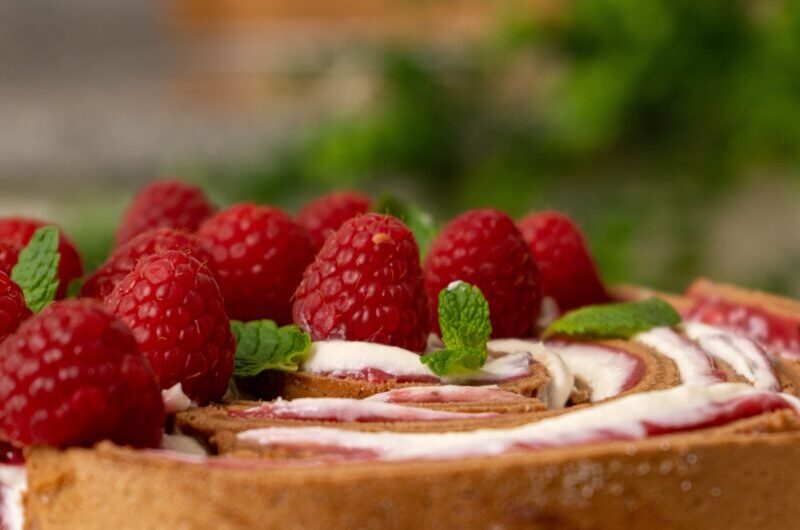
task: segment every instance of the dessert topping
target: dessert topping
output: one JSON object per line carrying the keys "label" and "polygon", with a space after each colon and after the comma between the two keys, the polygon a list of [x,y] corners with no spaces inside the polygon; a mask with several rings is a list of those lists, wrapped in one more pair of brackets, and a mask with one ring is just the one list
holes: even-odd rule
{"label": "dessert topping", "polygon": [[430,433],[357,432],[329,427],[271,427],[240,432],[237,436],[242,442],[275,447],[301,446],[306,450],[313,449],[321,455],[358,454],[358,459],[404,460],[417,459],[450,459],[493,456],[513,452],[626,440],[634,441],[651,437],[723,425],[741,419],[779,410],[800,411],[800,401],[792,396],[755,389],[746,384],[724,383],[706,387],[679,386],[670,389],[629,395],[618,399],[516,427],[462,432]]}
{"label": "dessert topping", "polygon": [[390,403],[426,403],[501,402],[519,401],[525,398],[518,394],[501,389],[495,385],[474,386],[452,385],[438,385],[436,386],[428,386],[406,387],[397,388],[365,398],[365,401],[378,401]]}
{"label": "dessert topping", "polygon": [[557,212],[546,211],[531,214],[520,220],[517,224],[531,252],[540,272],[543,295],[554,301],[561,312],[567,311],[590,304],[601,304],[609,301],[609,297],[602,282],[586,241],[580,230],[570,218]]}
{"label": "dessert topping", "polygon": [[559,336],[601,339],[606,338],[619,338],[626,339],[631,337],[637,333],[664,326],[677,326],[681,321],[681,317],[671,305],[658,298],[652,298],[640,301],[590,306],[584,307],[570,312],[551,324],[545,331],[544,335],[548,337]]}
{"label": "dessert topping", "polygon": [[375,212],[386,214],[396,217],[405,223],[413,233],[419,247],[420,255],[424,257],[438,230],[432,216],[415,205],[405,201],[390,193],[385,193],[379,199],[374,209]]}
{"label": "dessert topping", "polygon": [[391,216],[374,213],[367,213],[346,221],[332,237],[328,238],[313,263],[306,268],[302,281],[296,291],[293,312],[294,322],[310,334],[313,341],[330,340],[341,340],[373,342],[420,352],[424,350],[430,330],[431,312],[419,261],[419,250],[412,233],[401,221]]}
{"label": "dessert topping", "polygon": [[27,306],[32,312],[37,313],[55,299],[59,284],[58,269],[60,260],[59,245],[59,230],[53,226],[46,226],[36,230],[25,248],[20,252],[18,261],[12,270],[11,279],[21,287]]}
{"label": "dessert topping", "polygon": [[462,280],[480,289],[488,302],[491,313],[492,337],[497,338],[519,337],[526,336],[538,319],[541,303],[541,290],[538,270],[521,233],[508,215],[496,209],[480,209],[469,211],[455,218],[444,227],[432,244],[425,260],[425,281],[429,296],[434,305],[435,315],[439,293],[455,280]]}
{"label": "dessert topping", "polygon": [[202,404],[221,398],[226,391],[233,368],[235,345],[220,289],[212,272],[207,266],[185,252],[171,250],[148,256],[140,260],[133,271],[120,281],[103,303],[131,329],[141,351],[149,361],[162,389],[167,389],[179,382],[192,401]]}
{"label": "dessert topping", "polygon": [[440,328],[445,349],[433,352],[421,357],[420,361],[427,365],[435,374],[441,376],[462,374],[476,371],[485,364],[488,356],[487,342],[491,335],[492,326],[490,319],[488,303],[479,288],[462,281],[455,281],[439,293],[438,310]]}
{"label": "dessert topping", "polygon": [[289,401],[280,399],[262,404],[245,410],[231,410],[228,414],[235,417],[267,419],[292,419],[340,422],[362,422],[439,421],[497,417],[498,413],[476,413],[454,412],[413,407],[374,400],[363,400],[344,398],[302,398]]}
{"label": "dessert topping", "polygon": [[235,358],[234,375],[238,377],[254,376],[265,370],[297,371],[299,367],[308,356],[311,348],[311,337],[294,325],[279,327],[271,320],[260,320],[247,322],[231,321],[231,327],[237,344]]}

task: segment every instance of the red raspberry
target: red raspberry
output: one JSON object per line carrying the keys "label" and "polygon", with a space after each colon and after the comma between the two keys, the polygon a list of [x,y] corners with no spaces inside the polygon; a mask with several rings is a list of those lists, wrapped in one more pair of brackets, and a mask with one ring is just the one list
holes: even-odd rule
{"label": "red raspberry", "polygon": [[370,213],[347,220],[333,237],[328,238],[316,257],[315,262],[306,269],[301,283],[296,292],[293,313],[295,323],[310,333],[313,340],[346,340],[374,342],[396,346],[419,352],[424,349],[430,329],[430,310],[419,260],[419,249],[410,230],[400,221],[390,216]]}
{"label": "red raspberry", "polygon": [[4,272],[0,271],[0,342],[17,329],[23,320],[30,316],[31,312],[26,305],[22,291],[18,285],[10,279],[8,275]]}
{"label": "red raspberry", "polygon": [[149,364],[139,351],[131,331],[100,304],[89,300],[68,300],[54,303],[26,321],[0,345],[0,430],[4,439],[18,445],[87,446],[104,439],[135,446],[155,446],[159,443],[164,422],[164,411],[161,395]]}
{"label": "red raspberry", "polygon": [[[60,299],[66,296],[69,284],[74,279],[79,278],[84,274],[80,256],[74,244],[64,233],[60,230],[59,247],[60,258],[58,272],[59,283],[56,295]],[[40,220],[18,217],[0,218],[0,240],[7,244],[20,250],[27,244],[38,228],[52,224]],[[13,260],[15,265],[18,255],[18,251]]]}
{"label": "red raspberry", "polygon": [[[1,440],[0,442],[0,465],[17,465],[24,464],[25,462],[23,453],[21,449]],[[1,528],[6,528],[6,526],[2,526]]]}
{"label": "red raspberry", "polygon": [[138,261],[144,257],[170,250],[180,250],[205,263],[213,270],[214,265],[210,256],[202,247],[201,241],[198,236],[179,230],[167,228],[158,228],[141,233],[122,245],[116,248],[106,261],[91,275],[86,280],[81,291],[81,296],[104,299],[124,277],[134,269]]}
{"label": "red raspberry", "polygon": [[116,244],[120,245],[142,232],[155,228],[173,228],[194,232],[205,219],[213,214],[214,209],[201,189],[185,183],[173,180],[154,182],[142,188],[136,195],[124,214],[116,234]]}
{"label": "red raspberry", "polygon": [[249,203],[241,203],[221,212],[204,222],[197,232],[216,264],[219,280],[229,317],[240,320],[271,319],[282,325],[291,322],[291,298],[305,268],[315,258],[308,234],[281,209]]}
{"label": "red raspberry", "polygon": [[10,276],[13,268],[16,264],[18,260],[18,256],[21,249],[18,245],[15,245],[5,241],[0,241],[0,271],[5,273]]}
{"label": "red raspberry", "polygon": [[371,199],[364,194],[354,191],[338,191],[318,198],[304,206],[297,215],[297,222],[309,232],[315,252],[321,248],[328,236],[336,231],[346,221],[360,214],[368,212],[371,208]]}
{"label": "red raspberry", "polygon": [[586,305],[608,302],[610,298],[602,283],[584,237],[579,228],[566,216],[557,212],[546,211],[539,213],[530,214],[519,221],[518,225],[539,268],[542,281],[542,295],[553,298],[562,312]]}
{"label": "red raspberry", "polygon": [[181,383],[184,393],[200,405],[219,398],[225,393],[233,368],[235,344],[224,308],[224,302],[215,278],[207,266],[184,252],[172,250],[146,257],[140,260],[133,271],[122,280],[105,300],[105,305],[130,327],[143,354],[148,358],[162,389]]}
{"label": "red raspberry", "polygon": [[455,218],[445,227],[432,244],[425,263],[426,287],[434,308],[434,315],[438,310],[438,298],[440,291],[456,280],[462,280],[478,287],[489,303],[493,337],[516,337],[525,335],[538,317],[541,301],[539,278],[536,266],[519,231],[511,218],[504,213],[493,209],[481,209],[467,212]]}

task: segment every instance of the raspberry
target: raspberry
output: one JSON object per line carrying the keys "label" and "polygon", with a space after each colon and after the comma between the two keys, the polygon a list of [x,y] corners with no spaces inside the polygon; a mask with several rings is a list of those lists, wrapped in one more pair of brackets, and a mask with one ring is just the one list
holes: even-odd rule
{"label": "raspberry", "polygon": [[536,266],[519,231],[511,218],[504,213],[493,209],[482,209],[467,212],[453,219],[442,231],[432,244],[425,263],[425,274],[426,286],[436,315],[439,292],[455,280],[462,280],[478,287],[489,303],[493,337],[516,337],[525,335],[538,317],[541,301],[539,277]]}
{"label": "raspberry", "polygon": [[301,283],[296,292],[293,313],[295,323],[310,333],[313,340],[345,340],[373,342],[396,346],[419,352],[424,349],[430,329],[430,310],[419,260],[419,249],[410,230],[400,221],[390,216],[370,213],[347,220],[333,237],[328,238],[316,257],[315,262],[306,269]]}
{"label": "raspberry", "polygon": [[346,221],[360,214],[368,212],[371,207],[371,199],[364,194],[354,191],[338,191],[318,198],[304,206],[297,215],[297,222],[309,232],[315,252],[321,248],[328,236],[336,231]]}
{"label": "raspberry", "polygon": [[164,422],[164,411],[161,395],[149,364],[139,351],[131,331],[100,304],[89,300],[68,300],[54,303],[26,321],[0,345],[0,430],[4,439],[18,445],[87,446],[104,439],[135,446],[155,446],[159,443]]}
{"label": "raspberry", "polygon": [[13,268],[16,264],[18,260],[18,256],[21,249],[19,246],[4,241],[0,241],[0,272],[3,272],[10,276]]}
{"label": "raspberry", "polygon": [[[0,443],[0,465],[19,465],[25,462],[23,453],[21,449],[1,440]],[[0,500],[2,500],[2,496],[0,496]],[[0,528],[6,528],[5,526]]]}
{"label": "raspberry", "polygon": [[139,234],[153,228],[173,228],[194,232],[204,219],[213,214],[214,209],[200,188],[178,181],[167,180],[154,182],[142,188],[136,195],[124,214],[116,234],[116,244],[119,246]]}
{"label": "raspberry", "polygon": [[518,225],[539,268],[542,282],[543,295],[552,298],[562,312],[585,305],[609,302],[609,297],[602,283],[584,237],[579,228],[565,215],[550,210],[540,213],[530,214],[519,221]]}
{"label": "raspberry", "polygon": [[[80,256],[75,246],[64,233],[59,231],[59,248],[60,258],[58,272],[59,283],[56,295],[58,299],[66,296],[69,284],[74,279],[79,278],[84,274]],[[18,253],[29,241],[37,229],[50,223],[35,219],[16,217],[0,218],[0,241],[17,248],[17,252],[13,259],[14,264],[16,264]]]}
{"label": "raspberry", "polygon": [[213,273],[213,264],[210,256],[202,247],[200,238],[184,231],[167,228],[158,228],[141,233],[114,250],[107,260],[91,275],[86,280],[81,291],[81,296],[103,299],[110,294],[119,281],[134,269],[138,261],[144,257],[170,250],[179,250],[186,253],[210,266]]}
{"label": "raspberry", "polygon": [[235,344],[219,287],[209,267],[184,252],[172,250],[146,257],[140,260],[133,271],[122,280],[105,300],[105,305],[130,327],[143,354],[148,358],[162,389],[167,389],[180,382],[185,394],[200,405],[223,396],[233,369]]}
{"label": "raspberry", "polygon": [[22,291],[18,285],[10,279],[8,275],[4,272],[0,271],[0,342],[17,329],[23,320],[30,316],[31,312],[26,305]]}
{"label": "raspberry", "polygon": [[315,258],[308,234],[281,209],[265,206],[258,206],[251,203],[243,203],[234,206],[212,217],[202,224],[198,233],[216,265],[219,280],[229,317],[240,320],[273,319],[279,324],[288,324],[291,320],[291,298],[305,268]]}

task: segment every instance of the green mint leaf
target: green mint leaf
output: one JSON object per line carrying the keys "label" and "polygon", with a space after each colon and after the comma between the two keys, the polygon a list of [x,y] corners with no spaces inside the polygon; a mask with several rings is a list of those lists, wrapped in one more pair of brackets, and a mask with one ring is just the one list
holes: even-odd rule
{"label": "green mint leaf", "polygon": [[487,344],[492,330],[489,315],[489,305],[479,288],[462,281],[455,281],[439,293],[439,322],[445,349],[421,357],[421,361],[439,376],[458,374],[478,370],[485,364],[488,355]]}
{"label": "green mint leaf", "polygon": [[462,281],[455,281],[439,293],[439,304],[438,308],[439,322],[442,334],[442,339],[448,349],[467,348],[486,348],[486,344],[490,337],[492,329],[489,317],[489,305],[479,288]]}
{"label": "green mint leaf", "polygon": [[297,371],[299,366],[305,359],[310,351],[311,343],[310,336],[293,325],[278,327],[272,320],[258,320],[249,322],[231,321],[231,328],[237,342],[235,356],[234,375],[240,377],[254,376],[265,370]]}
{"label": "green mint leaf", "polygon": [[589,306],[569,312],[549,326],[544,333],[544,337],[559,336],[594,338],[602,339],[607,338],[619,338],[626,339],[636,334],[656,327],[669,326],[675,326],[681,322],[681,317],[671,305],[659,298],[651,298],[647,300],[623,303]]}
{"label": "green mint leaf", "polygon": [[396,217],[404,222],[412,232],[418,245],[421,256],[425,256],[430,245],[438,231],[432,216],[421,209],[405,201],[390,193],[384,193],[378,200],[374,210],[376,212],[390,215]]}
{"label": "green mint leaf", "polygon": [[447,349],[434,352],[421,357],[420,359],[422,363],[427,365],[432,372],[439,376],[455,375],[472,372],[478,370],[486,363],[488,352],[484,344],[484,348],[469,348]]}
{"label": "green mint leaf", "polygon": [[26,304],[32,312],[37,313],[54,300],[59,283],[58,274],[58,268],[60,257],[58,250],[59,240],[59,232],[56,226],[45,226],[36,230],[26,247],[20,252],[18,262],[12,270],[11,279],[20,286],[23,292]]}

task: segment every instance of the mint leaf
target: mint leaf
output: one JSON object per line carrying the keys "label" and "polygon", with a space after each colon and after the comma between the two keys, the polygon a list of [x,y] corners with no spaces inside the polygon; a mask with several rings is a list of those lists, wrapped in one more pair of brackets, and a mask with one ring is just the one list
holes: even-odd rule
{"label": "mint leaf", "polygon": [[425,256],[430,245],[438,231],[435,223],[431,215],[419,208],[405,201],[390,193],[384,193],[378,200],[374,210],[376,212],[390,215],[396,217],[404,222],[412,232],[418,245],[421,256]]}
{"label": "mint leaf", "polygon": [[681,322],[681,317],[671,305],[659,298],[651,298],[647,300],[623,303],[589,306],[569,312],[549,326],[544,333],[544,337],[559,336],[594,338],[618,338],[627,339],[637,333],[649,330],[655,327],[670,326],[675,326]]}
{"label": "mint leaf", "polygon": [[481,368],[485,363],[489,353],[484,345],[484,348],[470,348],[446,349],[434,352],[421,357],[421,362],[429,367],[432,372],[440,376],[453,375],[475,371]]}
{"label": "mint leaf", "polygon": [[479,288],[462,281],[455,281],[440,292],[438,310],[442,339],[447,348],[484,348],[491,335],[491,324],[489,318],[489,305]]}
{"label": "mint leaf", "polygon": [[462,281],[455,281],[439,293],[439,322],[446,349],[422,356],[421,361],[429,367],[435,374],[442,376],[478,370],[485,364],[488,356],[487,342],[490,338],[492,329],[489,314],[489,305],[479,288]]}
{"label": "mint leaf", "polygon": [[241,377],[254,376],[265,370],[297,371],[299,366],[304,360],[310,350],[311,344],[310,336],[293,325],[278,327],[272,320],[258,320],[249,322],[231,321],[231,328],[237,343],[235,355],[234,375]]}
{"label": "mint leaf", "polygon": [[58,250],[59,240],[59,232],[56,226],[46,226],[37,229],[24,249],[20,252],[18,261],[12,270],[11,279],[19,285],[23,292],[26,304],[32,312],[37,313],[54,300],[59,283],[58,274],[58,268],[60,257]]}

